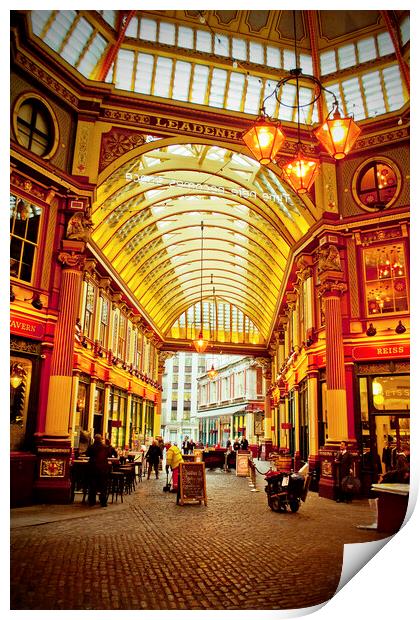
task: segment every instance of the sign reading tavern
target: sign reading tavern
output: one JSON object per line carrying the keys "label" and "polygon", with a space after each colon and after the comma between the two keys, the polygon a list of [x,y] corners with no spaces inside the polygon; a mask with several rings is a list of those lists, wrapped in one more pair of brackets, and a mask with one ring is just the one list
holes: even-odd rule
{"label": "sign reading tavern", "polygon": [[24,319],[13,314],[10,314],[10,332],[13,334],[24,336],[37,339],[42,339],[44,335],[45,328],[43,323],[30,319],[26,318]]}

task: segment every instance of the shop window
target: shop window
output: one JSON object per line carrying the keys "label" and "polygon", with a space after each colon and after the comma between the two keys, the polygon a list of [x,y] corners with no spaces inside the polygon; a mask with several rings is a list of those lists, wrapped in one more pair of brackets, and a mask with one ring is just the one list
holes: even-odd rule
{"label": "shop window", "polygon": [[108,342],[108,336],[109,314],[109,302],[106,298],[102,298],[101,311],[100,321],[99,336],[99,341],[102,347],[106,349]]}
{"label": "shop window", "polygon": [[126,333],[126,318],[122,315],[120,315],[119,324],[118,347],[117,355],[121,359],[125,359],[125,355]]}
{"label": "shop window", "polygon": [[17,357],[10,357],[10,450],[22,450],[24,447],[26,428],[28,407],[32,370],[32,364],[30,360]]}
{"label": "shop window", "polygon": [[15,107],[14,114],[14,128],[17,139],[20,144],[32,152],[42,157],[50,157],[56,149],[58,138],[58,125],[51,107],[44,101],[34,95],[30,96],[24,95],[18,101]]}
{"label": "shop window", "polygon": [[408,288],[405,253],[403,244],[390,244],[382,246],[363,249],[363,256],[366,296],[367,302],[367,312],[370,316],[374,315],[408,311]]}
{"label": "shop window", "polygon": [[10,195],[10,276],[23,281],[30,283],[33,277],[35,260],[38,244],[40,226],[41,212],[40,208],[14,195]]}
{"label": "shop window", "polygon": [[384,158],[380,160],[370,160],[361,164],[354,175],[352,187],[353,196],[356,201],[363,209],[372,211],[381,210],[388,208],[394,204],[399,194],[401,187],[401,175],[397,166],[390,159]]}
{"label": "shop window", "polygon": [[95,287],[91,283],[87,283],[86,290],[85,305],[84,322],[83,331],[84,335],[89,338],[93,337],[94,311],[95,307]]}
{"label": "shop window", "polygon": [[409,410],[410,406],[410,380],[409,376],[384,376],[380,377],[375,377],[372,382],[372,389],[373,403],[375,410]]}

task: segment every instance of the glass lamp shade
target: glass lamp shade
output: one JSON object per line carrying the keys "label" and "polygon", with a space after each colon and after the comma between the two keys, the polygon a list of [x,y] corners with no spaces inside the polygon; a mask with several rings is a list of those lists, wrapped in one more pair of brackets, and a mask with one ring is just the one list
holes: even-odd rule
{"label": "glass lamp shade", "polygon": [[315,135],[320,142],[331,156],[338,160],[343,158],[349,153],[362,129],[349,117],[342,118],[337,110],[333,117],[324,121],[320,127],[315,131]]}
{"label": "glass lamp shade", "polygon": [[198,339],[194,340],[193,343],[197,353],[203,353],[206,349],[208,345],[208,343],[203,337],[203,335],[201,329],[199,334]]}
{"label": "glass lamp shade", "polygon": [[207,373],[210,380],[214,380],[218,374],[218,371],[214,368],[214,364],[212,364],[211,368]]}
{"label": "glass lamp shade", "polygon": [[253,155],[260,163],[265,165],[275,161],[275,157],[283,144],[286,138],[282,130],[279,122],[273,122],[268,119],[263,117],[255,122],[253,126],[242,135],[243,140]]}
{"label": "glass lamp shade", "polygon": [[304,156],[299,149],[296,158],[282,166],[283,174],[287,181],[298,194],[303,194],[308,192],[312,185],[319,171],[319,166],[317,162]]}

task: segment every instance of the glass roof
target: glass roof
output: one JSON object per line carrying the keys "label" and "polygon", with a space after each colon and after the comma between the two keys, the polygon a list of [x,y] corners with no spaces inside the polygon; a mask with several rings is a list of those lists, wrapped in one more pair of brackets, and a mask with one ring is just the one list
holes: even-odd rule
{"label": "glass roof", "polygon": [[[213,286],[218,300],[229,308],[229,316],[237,311],[242,332],[245,325],[254,343],[267,338],[275,311],[283,275],[291,246],[300,238],[317,219],[303,204],[297,196],[289,193],[280,180],[269,168],[262,167],[254,160],[240,153],[209,144],[180,144],[157,140],[142,147],[143,153],[131,159],[104,179],[98,188],[96,203],[93,210],[94,229],[93,240],[119,276],[134,294],[149,317],[164,335],[186,334],[197,321],[196,307],[201,295],[201,221],[204,227],[203,266],[203,298],[208,300],[213,294]],[[208,338],[216,328],[215,324],[207,321]],[[202,313],[209,312],[209,300]],[[242,338],[238,326],[236,339]]]}
{"label": "glass roof", "polygon": [[[167,17],[171,12],[162,11],[131,14],[122,23],[121,11],[100,11],[43,10],[30,12],[33,33],[88,79],[98,79],[108,53],[112,53],[113,61],[105,79],[119,89],[151,96],[255,115],[259,113],[265,98],[273,92],[277,81],[297,65],[308,75],[319,74],[325,87],[334,92],[344,113],[353,115],[357,121],[400,109],[408,101],[391,36],[384,27],[368,32],[366,28],[356,31],[350,41],[339,38],[328,49],[319,51],[319,67],[315,68],[310,50],[297,50],[297,58],[291,41],[282,44],[263,39],[257,40],[244,36],[217,31],[206,21],[202,24],[197,18],[188,24],[173,21]],[[297,109],[292,107],[296,102],[297,92],[294,83],[284,85],[281,94],[282,105],[272,96],[265,102],[266,114],[286,121],[297,122]],[[319,123],[318,107],[312,104],[300,109],[300,121],[308,124]],[[313,83],[302,78],[299,91],[301,105],[314,100]],[[401,36],[407,40],[409,30],[405,18],[401,24]],[[121,42],[116,38],[124,23],[126,29]],[[324,103],[325,108],[332,109],[331,94]],[[288,11],[272,11],[274,15]]]}

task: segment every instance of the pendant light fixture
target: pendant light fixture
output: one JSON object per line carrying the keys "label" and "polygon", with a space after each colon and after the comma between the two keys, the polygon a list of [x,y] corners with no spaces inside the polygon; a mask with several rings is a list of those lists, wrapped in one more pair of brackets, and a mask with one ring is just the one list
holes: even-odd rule
{"label": "pendant light fixture", "polygon": [[[214,330],[216,326],[216,305],[215,288],[213,285],[213,322],[211,322],[212,327],[213,325],[214,325]],[[210,370],[208,370],[207,374],[210,380],[214,380],[217,377],[218,373],[214,366],[214,360],[212,360],[212,364]],[[212,328],[213,340],[213,347],[215,339],[214,334],[213,327]],[[211,274],[211,283],[213,278]]]}
{"label": "pendant light fixture", "polygon": [[[300,108],[312,106],[320,97],[323,92],[329,93],[333,100],[333,107],[318,129],[314,132],[316,137],[331,156],[338,160],[344,158],[350,151],[359,135],[361,130],[351,117],[342,117],[339,111],[339,104],[335,93],[324,87],[318,78],[312,75],[304,74],[298,64],[296,25],[296,12],[293,11],[294,44],[295,52],[295,68],[291,70],[287,76],[279,80],[270,94],[266,96],[261,107],[260,114],[251,128],[242,135],[243,140],[251,152],[254,158],[264,165],[274,162],[286,138],[279,121],[268,117],[265,112],[265,102],[274,95],[281,107],[296,109],[298,118],[298,132],[297,153],[295,158],[282,167],[286,179],[298,193],[304,193],[308,191],[314,182],[319,166],[317,162],[304,155],[303,146],[300,140]],[[313,97],[309,102],[301,103],[299,89],[302,80],[313,85]],[[284,86],[294,82],[296,86],[296,103],[291,104],[281,98]]]}
{"label": "pendant light fixture", "polygon": [[200,331],[197,339],[194,340],[193,343],[197,353],[203,353],[207,349],[208,343],[204,338],[203,333],[203,258],[204,236],[204,224],[201,220],[201,242],[200,265]]}

